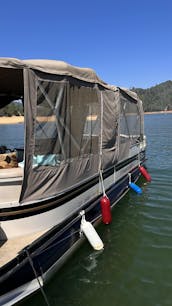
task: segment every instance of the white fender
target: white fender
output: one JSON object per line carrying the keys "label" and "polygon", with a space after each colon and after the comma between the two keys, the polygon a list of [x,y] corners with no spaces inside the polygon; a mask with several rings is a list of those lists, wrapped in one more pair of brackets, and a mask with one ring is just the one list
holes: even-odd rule
{"label": "white fender", "polygon": [[90,243],[92,247],[96,250],[102,250],[104,247],[103,243],[96,231],[92,224],[89,222],[85,220],[85,215],[83,210],[81,213],[80,213],[82,217],[81,222],[81,233],[82,231]]}

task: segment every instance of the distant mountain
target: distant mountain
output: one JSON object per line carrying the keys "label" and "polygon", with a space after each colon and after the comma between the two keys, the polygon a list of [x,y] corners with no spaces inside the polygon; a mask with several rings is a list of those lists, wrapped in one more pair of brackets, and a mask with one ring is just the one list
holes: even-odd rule
{"label": "distant mountain", "polygon": [[164,82],[157,85],[149,88],[147,89],[137,88],[133,87],[131,90],[137,93],[140,98],[143,102],[143,105],[144,111],[155,111],[172,110],[172,81],[170,80],[165,82]]}

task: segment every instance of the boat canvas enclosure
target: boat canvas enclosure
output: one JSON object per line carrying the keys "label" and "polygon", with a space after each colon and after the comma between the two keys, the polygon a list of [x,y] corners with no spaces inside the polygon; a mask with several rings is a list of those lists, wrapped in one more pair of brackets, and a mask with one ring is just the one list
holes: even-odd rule
{"label": "boat canvas enclosure", "polygon": [[87,189],[87,183],[99,178],[100,170],[105,171],[114,168],[116,164],[128,157],[129,148],[143,138],[143,115],[142,104],[135,93],[124,89],[109,85],[100,80],[92,69],[74,67],[63,62],[48,60],[27,60],[7,59],[0,59],[0,99],[1,107],[17,98],[22,97],[24,104],[25,134],[24,174],[20,200],[20,204],[29,204],[45,200],[78,188],[82,185]]}

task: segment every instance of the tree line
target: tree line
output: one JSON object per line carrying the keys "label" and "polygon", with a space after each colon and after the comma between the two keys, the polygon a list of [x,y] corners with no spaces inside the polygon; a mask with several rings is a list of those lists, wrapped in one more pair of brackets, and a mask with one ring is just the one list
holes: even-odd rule
{"label": "tree line", "polygon": [[9,116],[7,117],[14,116],[23,116],[24,114],[23,105],[21,101],[14,101],[4,107],[0,109],[0,116]]}
{"label": "tree line", "polygon": [[146,112],[170,110],[172,110],[172,81],[169,80],[169,81],[164,82],[157,85],[149,88],[147,89],[137,88],[133,87],[131,90],[137,93],[140,99],[142,100],[143,104],[144,111]]}

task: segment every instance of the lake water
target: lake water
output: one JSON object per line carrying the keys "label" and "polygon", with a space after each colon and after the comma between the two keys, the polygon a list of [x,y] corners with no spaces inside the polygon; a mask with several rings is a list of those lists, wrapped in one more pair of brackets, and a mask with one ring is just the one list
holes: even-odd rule
{"label": "lake water", "polygon": [[[138,181],[144,192],[141,196],[130,191],[119,203],[113,210],[113,221],[111,225],[107,226],[101,224],[96,228],[105,245],[104,252],[94,252],[86,240],[81,247],[54,277],[49,284],[44,288],[48,299],[51,306],[123,306],[172,306],[172,114],[145,115],[145,129],[148,144],[147,153],[148,160],[147,163],[148,170],[152,177],[152,183],[147,183],[143,180]],[[19,305],[26,306],[46,305],[40,292],[39,292]],[[0,135],[2,135],[0,126]]]}
{"label": "lake water", "polygon": [[22,148],[24,145],[24,128],[23,124],[12,124],[8,125],[4,124],[5,125],[0,125],[0,146],[5,146],[10,149],[15,148]]}

